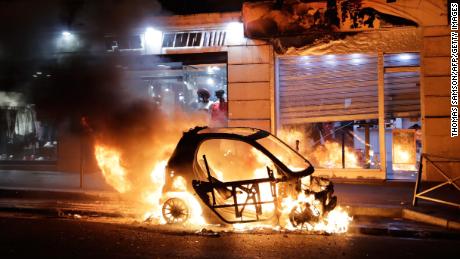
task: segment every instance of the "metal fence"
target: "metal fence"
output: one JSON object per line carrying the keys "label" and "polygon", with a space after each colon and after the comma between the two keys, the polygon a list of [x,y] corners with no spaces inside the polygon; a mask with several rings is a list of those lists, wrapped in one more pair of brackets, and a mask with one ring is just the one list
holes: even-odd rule
{"label": "metal fence", "polygon": [[[426,154],[421,155],[419,170],[414,190],[413,202],[413,206],[416,206],[418,199],[428,200],[429,201],[452,206],[460,208],[460,204],[454,202],[443,200],[444,199],[430,197],[429,194],[436,190],[440,189],[442,187],[447,185],[451,185],[455,187],[457,191],[460,191],[460,185],[455,182],[460,180],[460,176],[453,177],[447,172],[440,167],[439,164],[446,163],[460,163],[460,158],[450,158],[441,156]],[[444,179],[444,181],[432,187],[422,191],[421,184],[422,175],[423,169],[423,161],[425,161],[425,167],[429,164],[435,169],[434,171],[441,175]]]}

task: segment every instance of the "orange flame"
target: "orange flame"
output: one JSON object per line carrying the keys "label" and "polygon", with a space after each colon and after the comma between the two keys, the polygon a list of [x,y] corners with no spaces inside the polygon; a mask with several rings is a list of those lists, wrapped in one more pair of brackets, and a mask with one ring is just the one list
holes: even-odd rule
{"label": "orange flame", "polygon": [[[313,157],[317,164],[316,165],[321,168],[342,168],[342,147],[339,143],[327,141],[324,145],[316,148],[310,156]],[[360,164],[360,158],[359,160],[358,152],[349,147],[344,147],[345,164],[345,168],[360,168],[364,167]]]}
{"label": "orange flame", "polygon": [[[142,194],[142,201],[150,207],[143,215],[143,219],[148,219],[152,222],[165,225],[166,221],[162,212],[164,202],[169,199],[174,198],[180,199],[186,203],[189,209],[186,224],[197,227],[206,224],[202,214],[202,209],[195,195],[191,191],[193,190],[187,190],[187,184],[185,178],[177,175],[172,182],[175,192],[163,193],[163,187],[165,183],[165,171],[167,160],[160,160],[155,163],[150,174],[150,181],[147,185]],[[127,178],[127,170],[122,164],[121,154],[117,149],[101,144],[96,144],[95,149],[96,159],[106,181],[120,193],[125,193],[133,190],[133,187]],[[339,207],[323,216],[321,220],[315,223],[307,224],[307,229],[315,231],[324,231],[330,233],[339,233],[346,232],[351,219],[345,211]],[[316,205],[320,202],[314,199],[314,195],[307,195],[301,193],[296,197],[289,197],[282,200],[280,211],[281,212],[280,223],[281,227],[289,229],[299,229],[299,226],[293,227],[289,220],[289,214],[296,205],[302,202],[307,202],[311,204],[310,208],[314,213],[323,214]],[[267,178],[267,167],[276,170],[271,160],[254,148],[251,151],[257,165],[252,171],[252,175],[248,175],[248,179],[261,178]],[[271,187],[269,183],[260,184],[261,201],[269,201],[273,199]],[[260,227],[267,226],[260,223],[243,225],[235,223],[234,228],[241,231],[249,230],[255,226]],[[263,210],[267,212],[275,212],[275,204],[263,204]],[[216,169],[215,172],[220,179],[225,181],[223,173]],[[247,194],[239,194],[238,200],[245,200]],[[281,228],[280,227],[271,227],[276,230]],[[253,207],[248,207],[249,210],[254,209]]]}
{"label": "orange flame", "polygon": [[101,145],[96,145],[95,150],[95,154],[98,165],[102,172],[104,177],[108,184],[114,187],[118,192],[123,193],[127,192],[132,188],[126,177],[126,170],[121,164],[121,156],[120,152],[113,148]]}

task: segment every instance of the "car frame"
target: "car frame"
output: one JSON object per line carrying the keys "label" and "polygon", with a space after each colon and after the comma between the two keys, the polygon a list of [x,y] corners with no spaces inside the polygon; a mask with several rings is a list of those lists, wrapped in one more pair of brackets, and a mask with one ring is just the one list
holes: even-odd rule
{"label": "car frame", "polygon": [[[162,200],[164,217],[168,223],[182,223],[187,220],[189,211],[187,203],[180,198],[166,194],[178,192],[173,184],[175,179],[180,176],[186,180],[187,185],[186,190],[192,190],[199,197],[199,201],[202,208],[209,208],[209,211],[204,211],[203,215],[207,222],[216,222],[215,216],[223,222],[230,224],[277,220],[280,214],[279,207],[283,198],[290,194],[298,194],[301,190],[301,179],[310,175],[315,171],[311,163],[281,140],[268,132],[260,129],[239,127],[229,128],[218,128],[196,127],[183,134],[167,164],[165,176],[165,184],[163,188],[164,199]],[[236,181],[222,182],[212,176],[210,167],[205,155],[202,156],[206,172],[198,172],[206,175],[205,179],[196,179],[197,170],[203,170],[198,164],[198,150],[203,142],[214,139],[221,139],[241,141],[247,143],[261,152],[272,161],[277,170],[277,177],[267,165],[267,177]],[[293,171],[263,145],[256,141],[269,136],[275,141],[287,148],[303,159],[308,167],[298,172]],[[264,202],[261,198],[260,188],[262,184],[270,184],[272,199]],[[275,213],[268,217],[263,216],[262,206],[269,203],[273,204]],[[322,188],[321,191],[327,191],[327,202],[329,203],[331,199],[331,183],[329,182],[325,185],[330,187]],[[223,204],[216,201],[216,195],[223,195],[230,201]],[[233,211],[233,215],[229,218],[221,213],[221,209],[229,209]],[[250,207],[253,215],[248,218],[243,217],[248,211]],[[238,199],[238,194],[245,193],[246,200]],[[283,195],[279,194],[281,188]]]}

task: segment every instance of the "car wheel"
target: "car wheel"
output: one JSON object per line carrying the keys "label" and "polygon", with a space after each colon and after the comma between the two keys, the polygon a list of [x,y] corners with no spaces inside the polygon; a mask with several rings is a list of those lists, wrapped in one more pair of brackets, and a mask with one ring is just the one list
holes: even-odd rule
{"label": "car wheel", "polygon": [[189,209],[186,203],[182,199],[176,198],[171,198],[167,200],[166,200],[162,208],[162,213],[164,218],[168,224],[178,224],[183,223],[188,220],[189,214]]}

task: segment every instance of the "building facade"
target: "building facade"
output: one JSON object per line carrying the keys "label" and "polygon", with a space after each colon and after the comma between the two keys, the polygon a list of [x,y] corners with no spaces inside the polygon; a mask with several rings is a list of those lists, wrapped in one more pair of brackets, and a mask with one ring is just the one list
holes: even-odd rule
{"label": "building facade", "polygon": [[[372,8],[380,13],[403,19],[413,24],[390,24],[345,32],[342,36],[307,42],[291,43],[303,35],[285,36],[261,37],[256,32],[272,33],[254,26],[244,7],[242,12],[202,14],[152,18],[151,27],[136,29],[129,36],[105,35],[103,44],[97,44],[96,52],[108,56],[127,56],[134,57],[124,69],[125,77],[135,89],[142,89],[165,109],[179,105],[186,109],[198,109],[192,101],[206,97],[218,101],[217,91],[224,91],[227,106],[225,123],[216,126],[240,126],[260,128],[278,135],[314,163],[317,174],[332,177],[359,179],[397,179],[414,180],[421,153],[452,157],[460,157],[459,139],[450,137],[450,31],[447,14],[447,1],[433,1],[424,0],[387,3],[383,1],[362,1],[363,8]],[[85,148],[78,136],[61,131],[56,144],[56,160],[39,165],[51,170],[80,172]],[[79,51],[85,44],[77,32],[66,32],[56,43],[59,56]],[[403,141],[404,137],[410,140],[410,161],[399,161],[401,156],[395,153],[398,139]],[[434,181],[442,180],[434,168],[426,165],[422,175],[425,180]],[[3,168],[28,168],[23,164],[9,161],[0,165]],[[447,163],[447,170],[455,174],[456,165]],[[319,4],[318,10],[325,7]]]}

